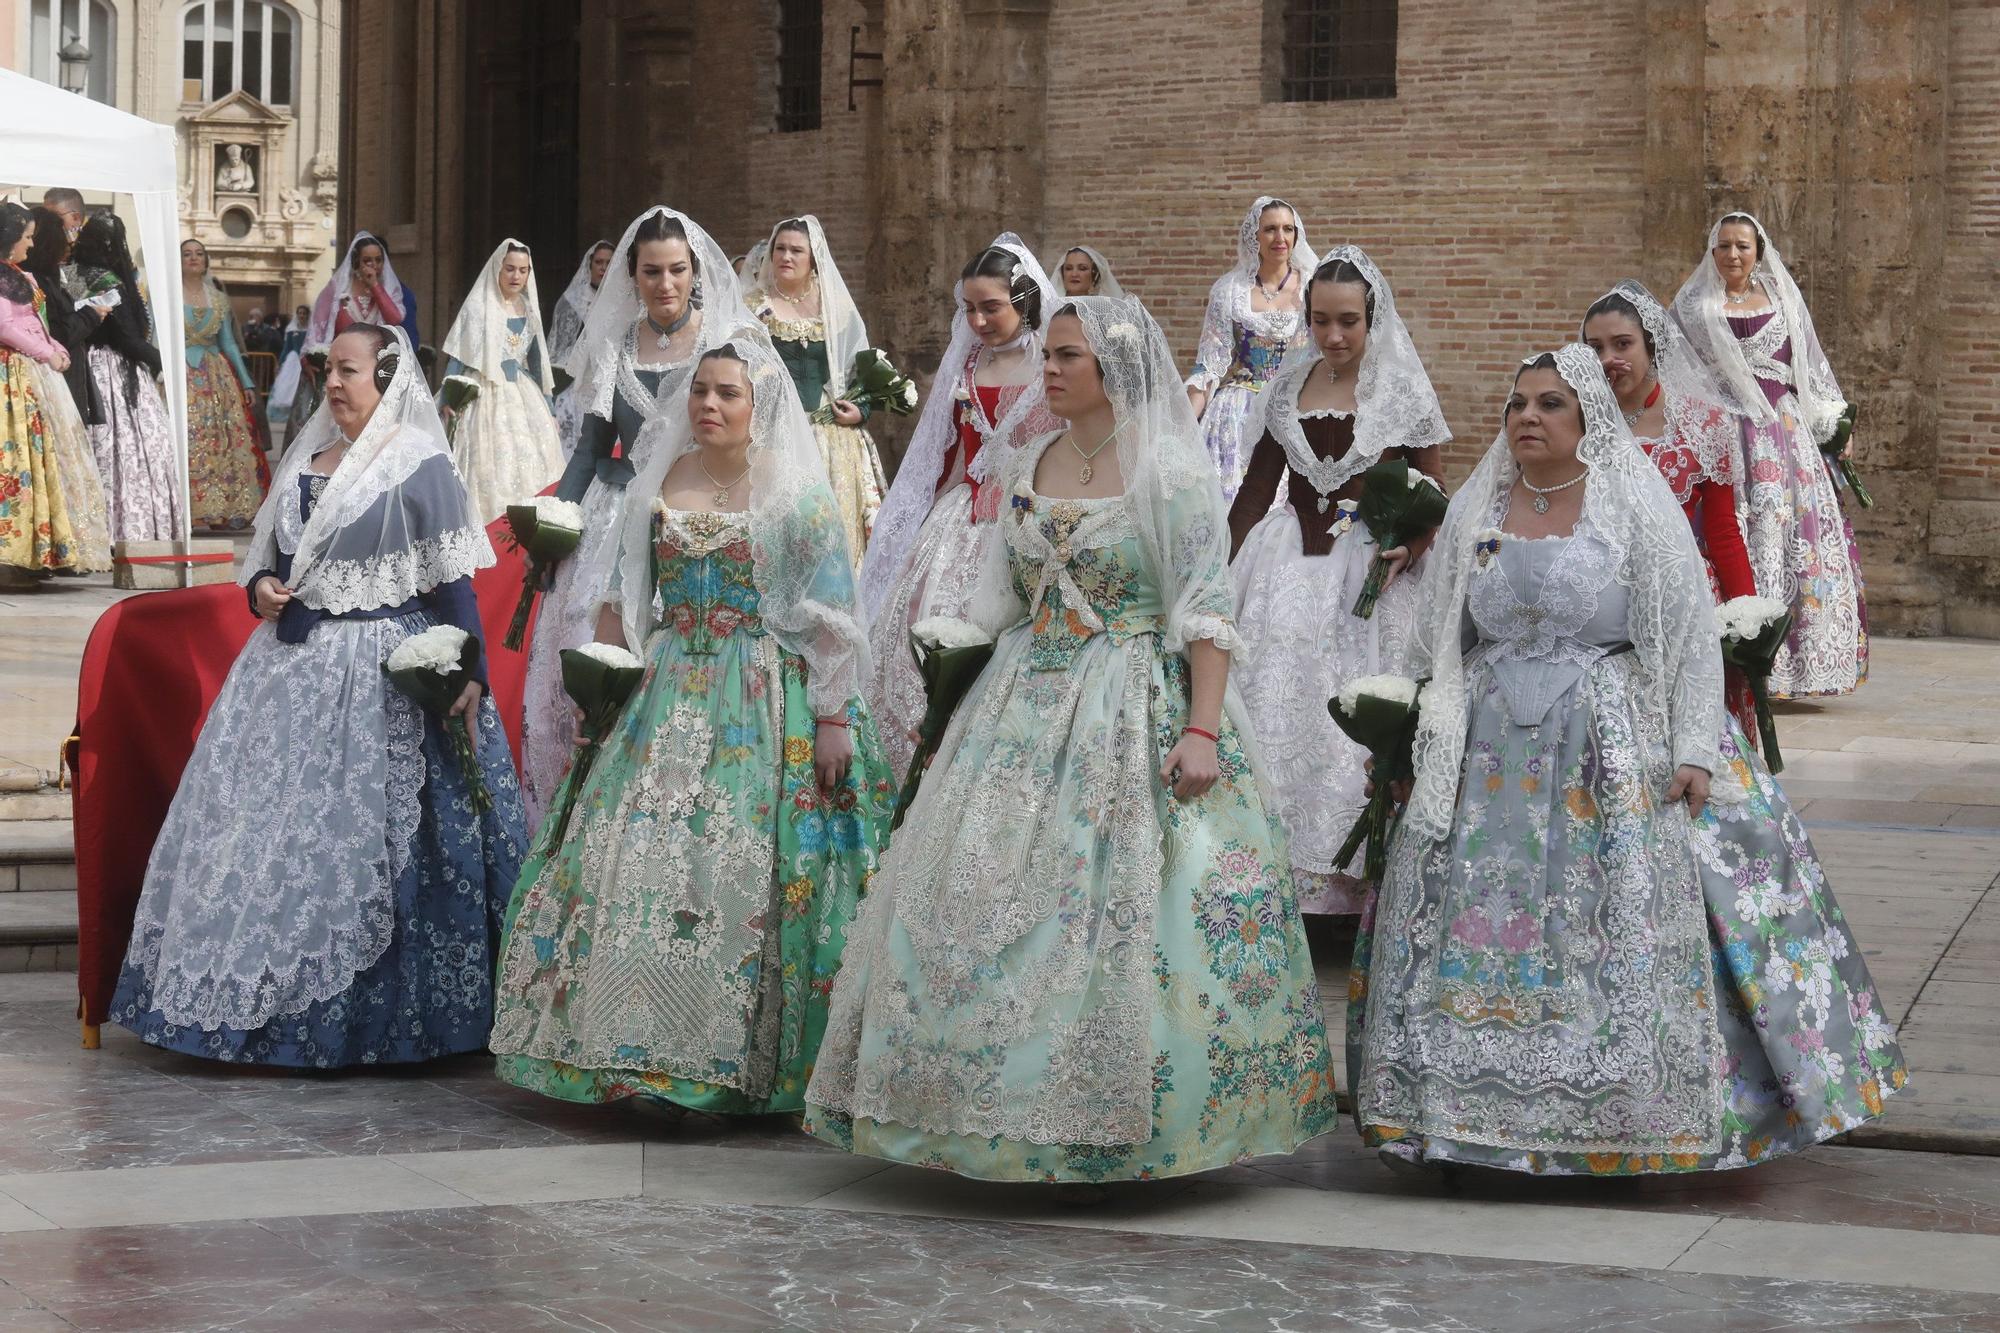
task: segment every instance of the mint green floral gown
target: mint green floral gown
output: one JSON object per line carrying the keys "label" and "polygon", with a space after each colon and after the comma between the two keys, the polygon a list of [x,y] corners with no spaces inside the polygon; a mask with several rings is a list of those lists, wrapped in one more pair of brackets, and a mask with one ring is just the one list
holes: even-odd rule
{"label": "mint green floral gown", "polygon": [[[1291,1149],[1333,1125],[1334,1091],[1321,1007],[1292,884],[1283,832],[1251,767],[1247,740],[1225,716],[1219,748],[1222,777],[1204,797],[1183,803],[1162,787],[1159,765],[1188,722],[1188,662],[1161,644],[1165,608],[1124,499],[1048,500],[1018,487],[1000,524],[1013,586],[1029,615],[999,635],[994,656],[959,710],[853,932],[808,1101],[807,1130],[848,1150],[993,1180],[1096,1181],[1180,1175]],[[1219,596],[1200,616],[1221,644],[1231,643],[1227,582],[1219,568],[1206,574]]]}
{"label": "mint green floral gown", "polygon": [[[654,517],[658,625],[641,654],[649,670],[587,774],[566,838],[551,849],[548,824],[522,873],[507,915],[492,1045],[502,1079],[558,1099],[598,1103],[640,1094],[715,1113],[758,1113],[800,1110],[847,932],[887,834],[895,788],[873,723],[850,702],[854,756],[847,779],[828,800],[817,789],[813,763],[815,729],[804,660],[782,648],[761,623],[747,516],[665,510]],[[823,485],[808,492],[786,541],[841,542],[840,517]],[[832,604],[852,604],[851,569],[845,560],[827,564],[848,587],[823,590]],[[552,805],[559,809],[577,774],[572,766]]]}

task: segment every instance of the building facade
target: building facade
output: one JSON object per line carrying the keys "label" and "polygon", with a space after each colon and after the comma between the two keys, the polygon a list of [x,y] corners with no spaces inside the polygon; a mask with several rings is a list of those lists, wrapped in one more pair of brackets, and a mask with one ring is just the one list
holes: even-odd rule
{"label": "building facade", "polygon": [[1100,247],[1189,357],[1210,281],[1232,260],[1237,220],[1259,192],[1294,201],[1312,244],[1360,243],[1387,271],[1458,436],[1449,454],[1457,475],[1493,440],[1506,379],[1521,354],[1573,336],[1581,309],[1619,279],[1636,275],[1667,300],[1701,255],[1709,222],[1730,207],[1758,212],[1787,256],[1860,419],[1856,448],[1879,505],[1857,512],[1873,624],[1884,632],[2000,634],[2000,87],[2000,5],[1991,0],[1434,0],[481,0],[349,0],[343,90],[341,225],[387,229],[399,272],[421,286],[427,328],[441,329],[493,243],[512,233],[544,255],[543,292],[560,285],[584,246],[656,200],[686,209],[738,253],[788,213],[819,213],[878,343],[928,373],[947,338],[950,286],[964,258],[1005,227],[1046,253],[1084,239]]}
{"label": "building facade", "polygon": [[[337,196],[341,0],[0,0],[0,62],[38,79],[60,83],[62,51],[74,38],[89,54],[85,96],[178,129],[182,234],[205,243],[214,273],[227,284],[239,315],[256,305],[270,312],[309,302],[332,272]],[[43,187],[63,182],[21,182]]]}

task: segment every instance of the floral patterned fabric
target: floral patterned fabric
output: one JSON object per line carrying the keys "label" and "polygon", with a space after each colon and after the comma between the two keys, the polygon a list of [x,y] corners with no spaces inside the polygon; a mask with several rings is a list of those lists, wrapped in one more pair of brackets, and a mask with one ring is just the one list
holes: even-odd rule
{"label": "floral patterned fabric", "polygon": [[809,1099],[807,1130],[849,1150],[991,1179],[1092,1181],[1179,1175],[1292,1148],[1331,1126],[1334,1096],[1320,1005],[1279,827],[1252,772],[1244,737],[1225,719],[1219,749],[1223,776],[1205,797],[1183,804],[1162,787],[1158,767],[1188,721],[1188,663],[1160,646],[1163,605],[1124,499],[1072,501],[1020,496],[1002,521],[1013,580],[1030,616],[1001,634],[993,658],[960,708],[855,927]]}
{"label": "floral patterned fabric", "polygon": [[[221,347],[223,315],[212,306],[184,306],[186,336],[190,351],[188,371],[188,416],[190,505],[193,526],[224,531],[250,527],[261,504],[268,484],[260,472],[261,452],[245,405],[243,389]],[[294,420],[304,422],[295,409]]]}
{"label": "floral patterned fabric", "polygon": [[[669,511],[656,526],[656,579],[663,622],[646,647],[647,675],[589,770],[564,842],[550,848],[546,829],[508,909],[493,1046],[503,1079],[549,1096],[586,1103],[646,1094],[710,1112],[755,1113],[800,1109],[826,1019],[826,1007],[857,901],[874,875],[896,792],[867,714],[850,709],[855,755],[847,778],[828,800],[818,790],[813,764],[816,724],[802,659],[779,648],[760,620],[749,528],[742,515]],[[837,514],[824,504],[814,508],[817,539],[838,542]],[[552,803],[559,809],[576,776],[573,768]]]}
{"label": "floral patterned fabric", "polygon": [[1766,426],[1745,418],[1740,424],[1743,454],[1738,483],[1746,546],[1759,593],[1788,603],[1795,623],[1775,662],[1768,687],[1775,698],[1845,694],[1866,681],[1868,650],[1866,610],[1858,547],[1830,472],[1805,423],[1793,388],[1792,341],[1782,314],[1773,310],[1726,320],[1779,420]]}
{"label": "floral patterned fabric", "polygon": [[76,557],[75,536],[47,434],[47,424],[32,368],[34,363],[24,354],[0,345],[0,565],[31,572],[71,568]]}
{"label": "floral patterned fabric", "polygon": [[87,429],[63,376],[45,363],[29,361],[26,368],[40,403],[46,453],[58,478],[72,535],[70,570],[81,573],[101,572],[111,569],[112,530],[105,496]]}
{"label": "floral patterned fabric", "polygon": [[165,541],[178,538],[179,483],[171,425],[154,380],[145,366],[130,363],[109,346],[92,346],[88,352],[90,371],[105,411],[105,422],[87,428],[106,500],[113,540]]}
{"label": "floral patterned fabric", "polygon": [[1625,599],[1588,531],[1570,539],[1503,539],[1497,556],[1475,574],[1470,603],[1479,638],[1469,679],[1474,705],[1454,829],[1440,842],[1399,835],[1384,883],[1365,907],[1349,985],[1348,1062],[1363,1139],[1399,1157],[1546,1173],[1622,1174],[1741,1167],[1816,1143],[1867,1121],[1906,1077],[1892,1031],[1801,824],[1731,723],[1716,785],[1734,784],[1743,801],[1710,805],[1695,822],[1663,800],[1673,761],[1634,705],[1636,662],[1625,646]]}
{"label": "floral patterned fabric", "polygon": [[[386,684],[381,665],[403,638],[435,624],[427,611],[388,620],[322,620],[304,645],[281,644],[268,624],[253,635],[215,702],[150,859],[145,894],[189,894],[202,909],[181,914],[210,930],[229,930],[229,905],[281,877],[297,880],[330,857],[329,848],[373,844],[378,872],[389,879],[388,912],[377,938],[382,947],[342,988],[249,1029],[176,1022],[163,1012],[156,989],[169,971],[180,995],[174,916],[143,902],[110,1016],[152,1044],[197,1057],[263,1065],[324,1068],[423,1061],[483,1048],[493,1012],[493,942],[523,851],[519,789],[497,710],[489,699],[480,702],[478,763],[494,809],[479,815],[440,722]],[[355,798],[357,788],[370,789],[376,809]],[[255,975],[257,960],[248,957],[236,970]],[[168,930],[147,928],[154,918],[168,920]],[[351,882],[329,890],[360,892]]]}

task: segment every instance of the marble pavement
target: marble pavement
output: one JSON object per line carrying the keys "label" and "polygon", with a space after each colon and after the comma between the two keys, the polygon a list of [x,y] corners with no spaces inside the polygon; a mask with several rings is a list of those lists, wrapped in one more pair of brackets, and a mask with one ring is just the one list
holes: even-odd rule
{"label": "marble pavement", "polygon": [[[73,973],[0,975],[0,1330],[1071,1329],[2000,1329],[2000,1047],[2000,646],[1952,641],[1879,641],[1873,683],[1854,698],[1788,709],[1781,723],[1790,766],[1782,781],[1803,811],[1904,1036],[1915,1083],[1856,1141],[1731,1175],[1616,1182],[1475,1180],[1457,1186],[1388,1172],[1343,1127],[1299,1151],[1182,1181],[1122,1187],[1089,1205],[1037,1188],[988,1185],[836,1154],[804,1139],[783,1119],[737,1123],[553,1103],[498,1084],[477,1057],[406,1072],[300,1076],[216,1068],[147,1048],[112,1028],[96,1053],[77,1048]],[[0,597],[0,756],[46,770],[70,719],[75,654],[110,590],[88,583]],[[1335,1002],[1341,967],[1333,954],[1322,969]]]}

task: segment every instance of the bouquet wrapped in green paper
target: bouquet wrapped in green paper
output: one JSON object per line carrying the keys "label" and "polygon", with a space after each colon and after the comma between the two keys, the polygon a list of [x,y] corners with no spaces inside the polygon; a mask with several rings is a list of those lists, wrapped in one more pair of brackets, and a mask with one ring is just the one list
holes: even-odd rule
{"label": "bouquet wrapped in green paper", "polygon": [[1347,736],[1371,753],[1373,792],[1359,819],[1332,860],[1336,869],[1345,868],[1365,841],[1364,878],[1378,883],[1386,869],[1387,851],[1397,820],[1392,784],[1414,778],[1413,750],[1420,711],[1421,683],[1400,675],[1384,674],[1353,679],[1327,706],[1334,721]]}
{"label": "bouquet wrapped in green paper", "polygon": [[1855,404],[1849,403],[1844,409],[1830,438],[1820,446],[1823,457],[1834,476],[1837,486],[1849,490],[1863,509],[1872,508],[1874,504],[1872,496],[1862,482],[1851,455],[1847,452],[1857,415]]}
{"label": "bouquet wrapped in green paper", "polygon": [[502,645],[517,652],[522,646],[536,593],[554,566],[574,552],[581,540],[583,517],[580,505],[548,495],[538,495],[527,501],[507,506],[505,513],[514,546],[524,552],[527,562],[523,586]]}
{"label": "bouquet wrapped in green paper", "polygon": [[1791,629],[1792,616],[1788,605],[1775,599],[1752,595],[1730,599],[1717,608],[1716,615],[1724,662],[1743,671],[1754,701],[1761,749],[1767,768],[1774,774],[1782,772],[1783,764],[1768,692],[1768,682],[1777,655]]}
{"label": "bouquet wrapped in green paper", "polygon": [[439,625],[410,636],[395,648],[383,667],[395,687],[429,713],[438,717],[469,787],[476,811],[487,812],[494,807],[476,760],[470,732],[472,717],[448,715],[476,671],[481,653],[481,641],[455,625]]}
{"label": "bouquet wrapped in green paper", "polygon": [[1362,473],[1365,488],[1358,507],[1359,518],[1365,523],[1378,548],[1352,612],[1359,618],[1370,618],[1386,583],[1390,564],[1380,552],[1406,546],[1435,529],[1444,519],[1448,502],[1440,484],[1426,474],[1394,459],[1377,463]]}
{"label": "bouquet wrapped in green paper", "polygon": [[448,440],[455,440],[455,432],[459,416],[467,406],[479,397],[479,386],[473,378],[464,375],[454,374],[446,377],[439,391],[439,406],[450,413],[445,423]]}
{"label": "bouquet wrapped in green paper", "polygon": [[926,710],[918,729],[917,745],[896,806],[890,830],[899,828],[956,709],[992,655],[995,646],[991,637],[971,623],[947,617],[935,617],[918,622],[910,631],[912,651],[926,692]]}
{"label": "bouquet wrapped in green paper", "polygon": [[[844,398],[869,412],[886,411],[898,415],[907,415],[918,403],[918,392],[914,383],[891,363],[885,353],[876,348],[865,348],[857,352],[848,374]],[[812,421],[821,424],[830,424],[834,421],[832,404],[822,405],[812,413]]]}
{"label": "bouquet wrapped in green paper", "polygon": [[582,714],[579,731],[584,744],[580,746],[563,781],[555,819],[549,822],[546,846],[550,852],[561,845],[583,785],[602,742],[645,676],[645,668],[638,658],[621,646],[594,642],[559,653],[563,686]]}

